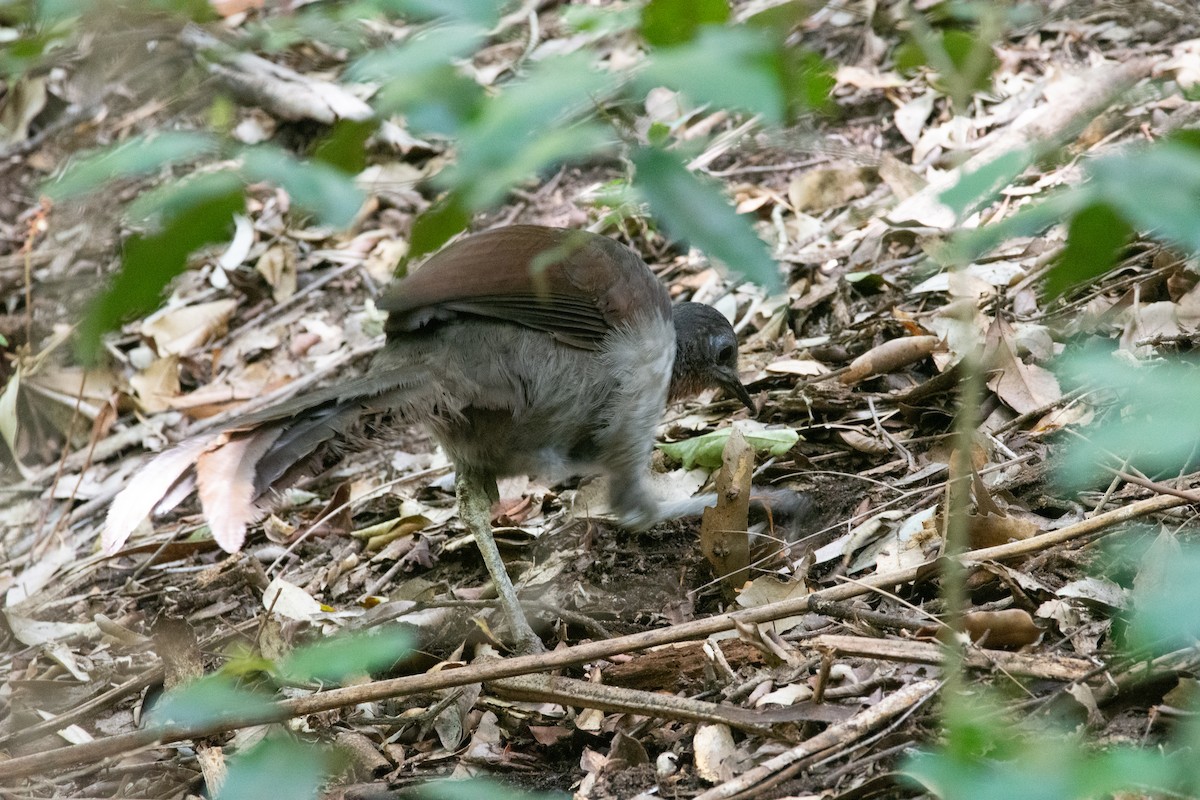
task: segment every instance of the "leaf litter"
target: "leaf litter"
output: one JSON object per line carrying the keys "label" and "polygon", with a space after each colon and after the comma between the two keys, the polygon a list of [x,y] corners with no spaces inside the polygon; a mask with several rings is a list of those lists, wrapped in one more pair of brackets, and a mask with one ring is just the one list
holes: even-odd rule
{"label": "leaf litter", "polygon": [[[959,115],[928,74],[901,75],[884,55],[896,40],[847,14],[805,34],[832,54],[849,34],[870,40],[858,63],[837,69],[836,104],[857,111],[792,140],[732,138],[693,162],[720,179],[790,271],[780,295],[730,284],[697,253],[678,249],[637,216],[604,231],[635,243],[678,298],[712,302],[732,317],[743,342],[743,373],[762,410],[754,419],[719,397],[666,414],[656,467],[665,497],[697,492],[716,466],[735,427],[754,445],[753,484],[804,493],[812,503],[800,534],[767,523],[754,536],[747,576],[731,599],[702,553],[696,520],[669,523],[648,534],[628,534],[586,514],[590,485],[516,486],[498,510],[511,569],[552,649],[651,631],[666,635],[729,610],[796,606],[771,623],[737,624],[701,644],[639,644],[559,670],[579,685],[552,702],[513,701],[487,681],[343,705],[303,719],[306,729],[331,740],[351,731],[363,744],[341,796],[384,782],[390,791],[445,775],[495,774],[518,786],[602,797],[747,791],[852,796],[907,747],[926,741],[927,708],[891,723],[932,691],[925,679],[938,662],[939,608],[924,568],[940,555],[957,362],[981,341],[987,382],[969,525],[972,546],[1002,552],[969,572],[970,679],[994,684],[1032,673],[1072,696],[1094,733],[1116,742],[1160,736],[1150,698],[1122,710],[1086,675],[1112,641],[1112,610],[1128,606],[1131,588],[1093,574],[1104,553],[1039,542],[1080,522],[1083,509],[1140,508],[1153,489],[1115,477],[1109,491],[1076,495],[1052,487],[1049,470],[1063,428],[1085,432],[1104,399],[1068,391],[1045,365],[1081,332],[1108,338],[1122,358],[1150,357],[1193,333],[1200,276],[1193,263],[1145,240],[1128,248],[1119,267],[1053,305],[1035,293],[1039,276],[1064,243],[1064,229],[1007,241],[998,255],[954,274],[932,269],[949,229],[1000,221],[1082,177],[1074,160],[1026,167],[995,203],[957,217],[938,193],[958,176],[1063,124],[1057,114],[1092,83],[1120,82],[1121,47],[1137,42],[1151,72],[1193,87],[1200,75],[1193,22],[1164,32],[1132,14],[1117,28],[1084,19],[1036,22],[1037,36],[999,40],[995,90]],[[454,516],[443,462],[418,430],[389,431],[388,448],[348,446],[339,462],[315,465],[237,556],[220,555],[211,538],[241,536],[248,487],[215,462],[200,489],[225,515],[186,505],[145,524],[156,505],[171,505],[180,469],[161,455],[136,503],[111,511],[121,532],[95,551],[107,502],[143,452],[207,432],[271,392],[345,377],[379,344],[381,325],[370,299],[404,253],[412,218],[432,200],[423,181],[436,170],[442,144],[414,139],[393,123],[386,158],[359,181],[377,202],[347,235],[302,225],[282,191],[256,193],[230,244],[178,279],[165,307],[112,337],[113,375],[85,377],[64,358],[60,324],[73,323],[123,231],[112,216],[50,218],[56,235],[33,242],[35,339],[24,338],[23,299],[1,320],[0,413],[3,536],[8,714],[2,736],[11,756],[132,732],[168,656],[151,634],[155,619],[174,619],[193,631],[207,672],[233,661],[236,641],[268,654],[335,631],[404,622],[420,645],[386,676],[453,673],[495,639],[484,572]],[[131,793],[186,797],[210,763],[179,742],[46,776],[24,791],[97,796],[122,774]],[[620,176],[611,166],[567,167],[478,222],[587,225],[607,218],[597,190]],[[1146,91],[1127,100],[1114,96],[1070,147],[1080,160],[1171,130],[1195,105],[1178,93]],[[704,130],[735,131],[743,121],[723,113],[693,114],[681,97],[655,94],[636,122],[665,124],[681,142]],[[77,93],[70,70],[4,98],[15,112],[12,142],[28,141],[45,93]],[[91,135],[119,138],[145,119],[158,126],[174,121],[158,99],[136,90]],[[32,143],[13,186],[34,186],[60,158],[92,144],[61,132]],[[334,102],[314,51],[298,48],[286,75],[317,114]],[[516,23],[546,52],[578,49],[553,6]],[[522,54],[500,40],[471,62],[480,83],[506,81]],[[244,137],[278,133],[278,108],[236,108]],[[5,192],[0,221],[32,217],[31,192]],[[907,579],[831,602],[820,593],[896,574]],[[21,286],[15,250],[0,250],[0,292]],[[1177,547],[1174,527],[1151,523],[1157,552]],[[637,48],[618,36],[609,46],[613,60],[636,60]],[[750,728],[737,711],[792,713]],[[821,748],[819,761],[788,750],[805,741]],[[1132,580],[1133,593],[1155,583],[1150,570]],[[1080,69],[1077,47],[1105,66]],[[87,492],[61,490],[74,477],[88,479]],[[212,749],[253,745],[242,733]],[[7,221],[3,247],[24,237]],[[320,538],[303,533],[334,517]]]}

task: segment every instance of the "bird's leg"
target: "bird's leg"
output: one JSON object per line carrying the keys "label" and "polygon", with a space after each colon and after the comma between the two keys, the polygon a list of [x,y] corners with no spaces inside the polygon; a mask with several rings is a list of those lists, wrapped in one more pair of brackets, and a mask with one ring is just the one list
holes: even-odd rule
{"label": "bird's leg", "polygon": [[525,654],[544,652],[543,644],[530,627],[521,608],[513,585],[503,562],[491,529],[488,485],[495,482],[483,479],[459,469],[456,478],[456,490],[461,518],[474,537],[493,582],[518,651]]}

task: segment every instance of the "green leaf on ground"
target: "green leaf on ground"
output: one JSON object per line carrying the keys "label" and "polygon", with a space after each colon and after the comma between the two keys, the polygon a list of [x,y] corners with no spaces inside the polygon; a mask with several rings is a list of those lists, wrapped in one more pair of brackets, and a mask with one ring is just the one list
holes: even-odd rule
{"label": "green leaf on ground", "polygon": [[[689,439],[672,443],[662,443],[657,445],[666,455],[679,462],[686,470],[698,466],[714,469],[721,466],[724,448],[733,428],[727,427]],[[789,428],[755,428],[739,426],[739,430],[756,452],[777,456],[785,455],[800,438],[797,432]]]}

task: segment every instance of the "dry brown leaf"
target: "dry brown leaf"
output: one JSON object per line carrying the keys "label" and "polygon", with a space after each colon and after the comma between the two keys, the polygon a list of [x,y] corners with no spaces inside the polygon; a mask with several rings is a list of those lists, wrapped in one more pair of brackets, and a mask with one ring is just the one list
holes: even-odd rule
{"label": "dry brown leaf", "polygon": [[845,372],[838,378],[843,385],[851,385],[870,376],[889,373],[926,357],[936,349],[940,340],[937,336],[910,336],[890,340],[869,350],[853,360]]}
{"label": "dry brown leaf", "polygon": [[200,454],[195,465],[198,493],[206,520],[218,545],[227,552],[237,552],[244,542],[247,526],[258,518],[260,511],[254,504],[254,477],[257,463],[283,431],[279,428],[241,434],[222,433],[216,444]]}
{"label": "dry brown leaf", "polygon": [[977,549],[1001,545],[1013,541],[1019,541],[1027,539],[1039,532],[1038,527],[1032,522],[1003,515],[989,513],[969,515],[969,540],[971,549]]}
{"label": "dry brown leaf", "polygon": [[172,355],[154,360],[147,368],[132,376],[129,382],[135,398],[142,411],[148,414],[159,413],[170,408],[172,399],[180,394],[179,367],[179,356]]}
{"label": "dry brown leaf", "polygon": [[990,611],[972,612],[962,615],[962,628],[969,636],[972,642],[991,648],[1015,649],[1035,643],[1040,639],[1042,632],[1028,612],[1022,609],[1008,609],[1000,611]]}
{"label": "dry brown leaf", "polygon": [[788,197],[791,207],[798,211],[820,211],[841,206],[868,193],[875,171],[864,167],[847,167],[809,170],[792,181],[788,189]]}
{"label": "dry brown leaf", "polygon": [[219,379],[189,393],[175,397],[169,401],[169,407],[183,412],[193,419],[205,419],[226,410],[230,407],[258,397],[283,385],[288,379],[277,375],[268,361],[263,360],[237,366]]}
{"label": "dry brown leaf", "polygon": [[254,266],[272,288],[273,299],[277,302],[283,302],[292,296],[297,288],[297,268],[294,248],[281,244],[276,244],[267,249]]}
{"label": "dry brown leaf", "polygon": [[1018,413],[1028,413],[1047,406],[1059,400],[1063,395],[1056,376],[1048,370],[1036,365],[1026,364],[1017,357],[1013,348],[1013,330],[1003,318],[997,316],[986,335],[984,359],[991,375],[986,384],[1004,404]]}
{"label": "dry brown leaf", "polygon": [[838,429],[837,434],[838,438],[849,447],[859,452],[876,455],[881,455],[888,452],[890,448],[887,443],[879,437],[865,432],[856,428],[850,429]]}
{"label": "dry brown leaf", "polygon": [[914,195],[927,185],[926,181],[918,175],[907,165],[895,157],[886,152],[881,154],[879,166],[879,175],[898,199],[903,200]]}
{"label": "dry brown leaf", "polygon": [[238,305],[232,298],[160,311],[145,320],[141,327],[142,334],[153,340],[158,355],[176,354],[181,355],[188,354],[222,331]]}

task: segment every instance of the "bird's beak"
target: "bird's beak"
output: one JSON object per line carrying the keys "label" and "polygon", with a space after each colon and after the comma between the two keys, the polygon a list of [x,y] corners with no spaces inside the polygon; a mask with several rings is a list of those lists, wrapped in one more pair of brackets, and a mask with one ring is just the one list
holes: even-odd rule
{"label": "bird's beak", "polygon": [[752,412],[757,412],[757,409],[748,391],[741,382],[736,370],[725,370],[723,369],[718,372],[717,381],[720,387],[729,393],[733,395],[740,401]]}

